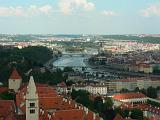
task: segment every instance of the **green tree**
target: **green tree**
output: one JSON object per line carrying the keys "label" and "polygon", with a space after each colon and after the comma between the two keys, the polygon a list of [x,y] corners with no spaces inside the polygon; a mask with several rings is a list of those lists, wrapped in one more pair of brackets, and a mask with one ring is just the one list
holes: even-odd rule
{"label": "green tree", "polygon": [[122,111],[121,114],[123,118],[129,117],[129,111],[130,113],[129,109],[126,109]]}
{"label": "green tree", "polygon": [[134,91],[136,92],[140,92],[140,91],[139,87],[136,87]]}
{"label": "green tree", "polygon": [[93,104],[95,109],[96,109],[100,112],[102,112],[104,109],[103,101],[101,97],[99,96],[95,98]]}
{"label": "green tree", "polygon": [[0,94],[0,98],[6,100],[14,100],[15,99],[15,95],[12,95],[14,94],[7,92],[2,93]]}
{"label": "green tree", "polygon": [[120,91],[120,93],[128,93],[130,91],[128,89],[124,88],[123,87]]}
{"label": "green tree", "polygon": [[135,109],[131,110],[131,116],[129,116],[133,119],[139,120],[143,120],[143,111],[142,111],[138,109]]}
{"label": "green tree", "polygon": [[112,98],[108,97],[106,97],[105,102],[106,109],[111,109],[113,105],[113,101]]}
{"label": "green tree", "polygon": [[150,87],[147,89],[147,96],[151,98],[157,98],[157,92],[156,88]]}
{"label": "green tree", "polygon": [[63,71],[66,72],[73,72],[74,71],[72,67],[65,67]]}

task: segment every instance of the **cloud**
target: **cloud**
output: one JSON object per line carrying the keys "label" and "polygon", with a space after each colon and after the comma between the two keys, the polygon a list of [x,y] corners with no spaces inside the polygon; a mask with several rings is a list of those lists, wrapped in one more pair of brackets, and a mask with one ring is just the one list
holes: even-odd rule
{"label": "cloud", "polygon": [[52,7],[50,5],[46,5],[39,8],[39,9],[42,13],[47,14],[48,14],[52,11]]}
{"label": "cloud", "polygon": [[117,13],[113,11],[109,11],[105,10],[102,12],[101,13],[102,15],[109,16],[117,16]]}
{"label": "cloud", "polygon": [[88,11],[93,10],[95,6],[94,3],[90,2],[87,1],[89,0],[60,0],[59,3],[59,7],[61,12],[66,15],[66,14],[70,14],[73,10],[78,9],[82,9],[86,11]]}
{"label": "cloud", "polygon": [[32,5],[28,7],[17,6],[19,7],[0,7],[0,16],[6,17],[13,16],[21,16],[26,17],[31,15],[42,14],[49,14],[53,9],[50,5],[46,5],[38,7],[33,5]]}
{"label": "cloud", "polygon": [[141,11],[142,16],[147,17],[156,16],[160,16],[160,3],[156,4],[153,4],[151,5],[147,8]]}

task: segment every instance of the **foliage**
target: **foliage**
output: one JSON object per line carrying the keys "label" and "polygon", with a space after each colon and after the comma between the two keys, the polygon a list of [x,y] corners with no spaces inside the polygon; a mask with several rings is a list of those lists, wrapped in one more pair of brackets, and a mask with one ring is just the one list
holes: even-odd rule
{"label": "foliage", "polygon": [[[25,75],[25,74],[28,70],[33,69],[33,68],[39,66],[37,67],[42,67],[44,63],[45,63],[50,59],[52,58],[52,51],[45,47],[37,46],[35,47],[27,47],[22,49],[12,48],[8,48],[0,47],[0,64],[0,77],[2,82],[6,85],[7,85],[7,81],[9,76],[11,73],[13,66],[15,66],[20,74],[25,81],[28,78]],[[47,72],[46,74],[48,74]],[[62,78],[61,76],[60,78]]]}
{"label": "foliage", "polygon": [[63,71],[66,72],[73,72],[74,71],[72,67],[65,67]]}
{"label": "foliage", "polygon": [[90,106],[90,104],[92,104],[89,98],[89,92],[83,90],[79,90],[77,91],[73,89],[71,94],[72,98],[73,99],[74,99],[79,103],[83,104],[85,106]]}
{"label": "foliage", "polygon": [[128,109],[126,109],[122,111],[121,114],[123,118],[129,117],[130,110]]}
{"label": "foliage", "polygon": [[104,104],[103,106],[103,101],[101,97],[99,96],[95,98],[93,102],[94,109],[97,109],[98,112],[104,112],[105,108]]}
{"label": "foliage", "polygon": [[124,88],[123,87],[120,91],[120,93],[128,93],[130,91],[128,89]]}
{"label": "foliage", "polygon": [[154,101],[148,100],[147,99],[147,103],[153,106],[160,107],[160,103]]}
{"label": "foliage", "polygon": [[113,105],[113,101],[110,97],[106,97],[105,101],[105,105],[107,109],[111,109]]}
{"label": "foliage", "polygon": [[61,71],[57,71],[52,73],[48,71],[47,71],[43,73],[37,72],[33,72],[32,75],[34,76],[34,80],[38,83],[45,83],[51,85],[55,85],[61,82],[66,80],[67,79],[63,76],[63,72]]}
{"label": "foliage", "polygon": [[[91,110],[98,113],[100,116],[104,118],[104,120],[112,120],[107,118],[113,118],[114,116],[114,110],[112,108],[113,102],[111,98],[106,98],[105,102],[103,104],[103,99],[99,96],[95,97],[94,100],[91,100],[90,97],[90,93],[87,93],[89,92],[83,90],[79,90],[77,91],[73,89],[71,94],[72,98],[72,99],[76,100],[76,102],[80,103],[87,107]],[[107,109],[108,108],[110,109]]]}
{"label": "foliage", "polygon": [[16,95],[12,95],[14,94],[7,92],[5,92],[0,94],[0,98],[6,100],[14,100],[16,98],[14,96]]}
{"label": "foliage", "polygon": [[147,89],[147,96],[151,98],[157,98],[157,93],[156,88],[150,87]]}
{"label": "foliage", "polygon": [[139,120],[143,120],[143,112],[141,110],[137,109],[132,109],[131,112],[131,118],[134,119]]}
{"label": "foliage", "polygon": [[67,81],[66,84],[68,86],[70,86],[75,83],[71,80]]}

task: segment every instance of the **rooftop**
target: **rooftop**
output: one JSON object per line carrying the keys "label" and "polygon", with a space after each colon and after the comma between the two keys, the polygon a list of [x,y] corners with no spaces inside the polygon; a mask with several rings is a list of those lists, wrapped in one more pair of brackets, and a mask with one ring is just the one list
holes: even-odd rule
{"label": "rooftop", "polygon": [[113,99],[118,100],[130,99],[139,98],[146,98],[146,96],[144,94],[140,93],[120,93],[113,95]]}
{"label": "rooftop", "polygon": [[17,72],[16,68],[13,68],[13,70],[9,79],[12,79],[17,80],[22,79],[18,72]]}

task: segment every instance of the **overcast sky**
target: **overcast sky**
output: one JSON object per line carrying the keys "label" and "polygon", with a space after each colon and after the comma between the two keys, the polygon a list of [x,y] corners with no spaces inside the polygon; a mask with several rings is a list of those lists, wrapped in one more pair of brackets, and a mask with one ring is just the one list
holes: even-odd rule
{"label": "overcast sky", "polygon": [[160,0],[0,0],[0,33],[7,33],[11,34],[18,33],[22,34],[35,33],[39,33],[68,34],[140,34],[144,33],[148,34],[156,34],[160,33]]}

